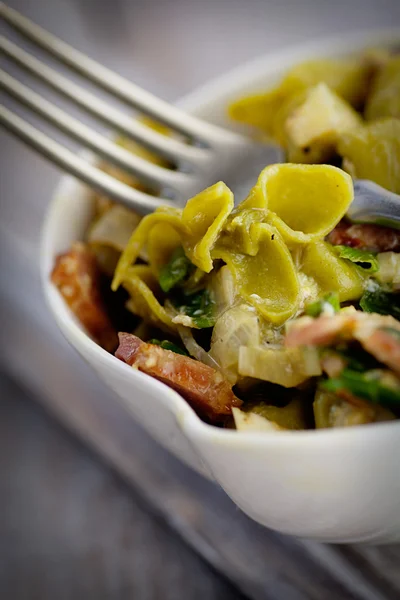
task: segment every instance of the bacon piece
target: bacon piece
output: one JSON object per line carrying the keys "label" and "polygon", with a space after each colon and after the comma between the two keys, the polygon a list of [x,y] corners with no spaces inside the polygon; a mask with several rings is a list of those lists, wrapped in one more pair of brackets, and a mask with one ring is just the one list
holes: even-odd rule
{"label": "bacon piece", "polygon": [[51,275],[51,280],[58,289],[69,307],[96,342],[109,352],[113,352],[118,344],[117,334],[108,316],[101,296],[100,285],[101,275],[95,257],[89,248],[81,242],[75,242],[69,251],[58,256]]}
{"label": "bacon piece", "polygon": [[147,374],[161,381],[181,394],[199,415],[214,423],[223,422],[231,415],[232,407],[239,407],[243,403],[233,393],[229,383],[220,372],[204,364],[189,357],[183,356],[155,345],[142,342],[138,337],[128,333],[119,333],[119,346],[114,356]]}
{"label": "bacon piece", "polygon": [[294,347],[307,345],[314,346],[328,346],[341,339],[348,339],[352,337],[352,333],[356,322],[355,312],[350,315],[340,314],[332,316],[321,316],[314,319],[310,317],[302,317],[293,321],[285,337],[285,347]]}
{"label": "bacon piece", "polygon": [[352,224],[343,219],[327,237],[328,242],[334,245],[344,245],[376,252],[384,252],[389,251],[400,252],[400,231],[387,227],[371,224]]}
{"label": "bacon piece", "polygon": [[[358,338],[366,350],[376,358],[390,367],[400,376],[400,326],[397,330],[392,327],[377,328],[372,334],[363,336],[362,332],[358,334]],[[396,336],[396,330],[398,333]]]}
{"label": "bacon piece", "polygon": [[315,319],[308,317],[303,317],[293,322],[285,338],[285,346],[292,347],[307,345],[320,346],[333,346],[342,340],[349,341],[354,340],[360,342],[366,351],[373,355],[376,359],[392,368],[396,373],[400,374],[400,322],[390,316],[386,316],[373,313],[364,313],[360,311],[341,313],[331,316],[322,316]]}

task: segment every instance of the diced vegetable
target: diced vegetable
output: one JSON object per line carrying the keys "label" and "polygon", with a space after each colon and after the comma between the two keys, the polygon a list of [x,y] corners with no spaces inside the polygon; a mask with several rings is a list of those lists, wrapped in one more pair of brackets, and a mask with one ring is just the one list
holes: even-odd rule
{"label": "diced vegetable", "polygon": [[117,205],[112,205],[111,208],[103,213],[95,222],[90,229],[88,233],[88,242],[92,245],[104,245],[109,246],[121,252],[123,251],[130,238],[132,233],[139,223],[141,219],[139,215],[123,206]]}
{"label": "diced vegetable", "polygon": [[[299,270],[298,275],[301,289],[302,301],[299,308],[301,308],[311,304],[319,298],[320,294],[320,290],[317,283],[314,278],[307,275]],[[302,250],[300,250],[298,260],[293,251],[293,256],[295,263],[301,265],[302,255]]]}
{"label": "diced vegetable", "polygon": [[346,367],[351,370],[360,372],[364,372],[368,370],[379,368],[379,363],[375,357],[370,354],[361,347],[352,345],[343,347],[342,346],[336,347],[335,352],[341,356],[344,359]]}
{"label": "diced vegetable", "polygon": [[178,332],[185,347],[189,355],[199,361],[213,368],[213,369],[221,371],[220,365],[211,356],[195,339],[192,332],[192,328],[182,325],[178,325]]}
{"label": "diced vegetable", "polygon": [[395,419],[394,415],[390,410],[379,405],[374,405],[358,399],[356,403],[351,403],[341,398],[334,393],[329,392],[319,387],[316,393],[313,405],[315,423],[316,429],[334,427],[344,427],[365,424],[378,421],[386,421]]}
{"label": "diced vegetable", "polygon": [[119,257],[129,240],[132,233],[140,222],[141,217],[131,210],[119,205],[112,205],[107,210],[103,210],[90,228],[87,237],[90,247],[95,255],[98,263],[102,269],[108,276],[112,276],[116,266]]}
{"label": "diced vegetable", "polygon": [[375,273],[379,270],[379,263],[377,258],[370,252],[348,246],[338,245],[333,247],[334,248],[339,257],[349,260],[361,268],[367,270],[370,274]]}
{"label": "diced vegetable", "polygon": [[210,288],[215,304],[215,315],[217,320],[227,309],[233,306],[237,295],[237,288],[231,271],[227,265],[224,265],[212,275],[210,283]]}
{"label": "diced vegetable", "polygon": [[400,320],[400,294],[396,293],[391,293],[378,286],[370,287],[364,293],[360,301],[360,307],[364,312],[377,313],[383,315],[390,315]]}
{"label": "diced vegetable", "polygon": [[180,246],[174,251],[170,260],[160,271],[159,279],[160,287],[164,292],[168,292],[177,285],[185,280],[193,269],[193,266],[191,262],[187,257],[182,247]]}
{"label": "diced vegetable", "polygon": [[185,355],[187,356],[188,354],[186,351],[175,344],[167,340],[159,341],[161,340],[156,339],[152,339],[147,343],[159,346],[164,349],[169,350],[178,354]]}
{"label": "diced vegetable", "polygon": [[282,427],[258,414],[253,412],[245,412],[238,408],[232,408],[232,413],[234,418],[236,429],[239,431],[246,431],[275,432],[283,429]]}
{"label": "diced vegetable", "polygon": [[391,284],[395,290],[400,290],[400,253],[392,252],[382,252],[377,255],[377,259],[379,264],[379,270],[376,277],[380,283],[387,284]]}
{"label": "diced vegetable", "polygon": [[307,401],[303,398],[299,396],[295,396],[289,403],[284,406],[277,406],[269,404],[265,402],[260,402],[256,404],[251,404],[251,412],[261,416],[273,423],[284,429],[295,430],[299,430],[307,428],[309,420],[309,416],[307,412]]}
{"label": "diced vegetable", "polygon": [[333,59],[311,60],[294,66],[287,74],[284,79],[282,84],[285,89],[290,90],[309,87],[321,82],[325,83],[336,93],[357,109],[361,106],[366,96],[371,70],[371,64],[367,61],[360,60],[360,58],[351,58],[349,59]]}
{"label": "diced vegetable", "polygon": [[362,124],[362,120],[358,113],[345,101],[335,93],[323,82],[308,90],[305,100],[288,115],[284,125],[285,137],[284,145],[288,148],[288,158],[289,162],[312,163],[319,163],[327,161],[335,153],[337,143],[341,134]]}
{"label": "diced vegetable", "polygon": [[317,317],[323,314],[334,314],[340,310],[340,304],[339,297],[337,292],[331,292],[326,295],[321,299],[311,303],[306,306],[304,311],[306,315],[313,317]]}
{"label": "diced vegetable", "polygon": [[356,109],[362,106],[366,96],[371,73],[373,66],[370,61],[357,59],[339,60],[325,60],[308,61],[293,67],[286,75],[279,86],[265,93],[260,93],[237,100],[229,107],[229,114],[232,119],[257,127],[269,135],[275,135],[277,114],[281,108],[293,98],[318,83],[324,83],[332,90]]}
{"label": "diced vegetable", "polygon": [[349,369],[344,369],[339,377],[323,382],[322,386],[325,390],[336,393],[344,392],[348,392],[353,395],[388,407],[400,407],[400,380],[394,375],[388,371],[384,371],[380,369],[372,370],[362,373]]}
{"label": "diced vegetable", "polygon": [[215,304],[208,289],[203,289],[198,292],[192,293],[187,293],[183,290],[176,294],[171,298],[174,306],[178,310],[180,314],[190,317],[194,326],[200,329],[205,328],[213,327],[215,323]]}
{"label": "diced vegetable", "polygon": [[228,309],[217,321],[212,332],[210,355],[217,361],[225,375],[232,384],[236,383],[238,375],[238,370],[239,348],[242,346],[258,346],[260,342],[259,321],[256,311],[251,307],[241,305]]}
{"label": "diced vegetable", "polygon": [[239,351],[239,359],[238,370],[240,375],[251,377],[278,384],[287,387],[293,387],[297,386],[313,376],[321,375],[321,368],[317,350],[314,348],[300,348],[270,349],[259,346],[254,347],[242,346]]}

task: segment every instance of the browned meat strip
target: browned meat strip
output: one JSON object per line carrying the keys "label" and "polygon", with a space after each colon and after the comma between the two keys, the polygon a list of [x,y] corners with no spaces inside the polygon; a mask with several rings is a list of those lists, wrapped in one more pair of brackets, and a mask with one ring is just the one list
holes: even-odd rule
{"label": "browned meat strip", "polygon": [[377,329],[369,335],[359,335],[359,340],[367,351],[376,357],[379,361],[384,363],[390,367],[400,376],[400,326],[397,330],[391,327],[384,327]]}
{"label": "browned meat strip", "polygon": [[80,242],[75,242],[69,251],[58,256],[51,277],[52,282],[56,285],[69,307],[96,342],[109,352],[113,352],[117,346],[118,342],[117,334],[107,314],[100,292],[100,281],[101,275],[94,256],[88,247]]}
{"label": "browned meat strip", "polygon": [[328,236],[327,241],[334,245],[344,245],[376,252],[384,252],[389,251],[400,252],[400,231],[386,227],[370,224],[352,224],[343,219]]}
{"label": "browned meat strip", "polygon": [[385,316],[373,313],[364,313],[360,311],[341,313],[331,316],[321,316],[315,319],[304,317],[294,321],[285,338],[285,346],[290,347],[313,345],[311,346],[333,346],[342,340],[355,340],[361,343],[363,347],[379,361],[393,369],[396,373],[400,374],[400,322],[390,316]]}
{"label": "browned meat strip", "polygon": [[181,394],[198,414],[214,423],[223,422],[231,413],[232,407],[238,407],[243,403],[233,394],[230,384],[221,373],[206,365],[193,359],[142,341],[134,335],[127,333],[119,333],[119,340],[120,344],[115,354],[121,360],[147,374],[158,379]]}

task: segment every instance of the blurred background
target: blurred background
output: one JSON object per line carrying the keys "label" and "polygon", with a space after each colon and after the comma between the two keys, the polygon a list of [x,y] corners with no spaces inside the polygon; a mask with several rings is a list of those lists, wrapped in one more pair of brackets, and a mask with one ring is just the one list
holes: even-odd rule
{"label": "blurred background", "polygon": [[[291,540],[267,531],[248,520],[214,485],[200,478],[160,448],[134,423],[113,405],[113,398],[67,345],[52,322],[42,297],[38,267],[41,225],[45,211],[61,173],[1,129],[0,215],[0,374],[0,597],[9,599],[194,598],[375,598],[399,598],[399,549],[338,548]],[[354,30],[400,25],[400,1],[391,0],[114,0],[9,0],[9,4],[85,53],[165,99],[174,101],[209,79],[266,52],[316,38]],[[4,97],[4,104],[25,112]]]}

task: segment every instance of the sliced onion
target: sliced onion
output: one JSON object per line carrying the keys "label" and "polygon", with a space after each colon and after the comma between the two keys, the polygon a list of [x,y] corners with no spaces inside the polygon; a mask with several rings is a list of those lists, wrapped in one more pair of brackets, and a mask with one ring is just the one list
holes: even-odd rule
{"label": "sliced onion", "polygon": [[217,320],[227,309],[233,306],[237,297],[237,291],[233,276],[228,266],[224,264],[216,273],[212,275],[209,287],[215,304],[215,316]]}
{"label": "sliced onion", "polygon": [[297,386],[312,376],[316,376],[321,374],[321,368],[316,348],[310,348],[305,352],[300,348],[283,348],[278,350],[261,347],[252,347],[242,346],[239,350],[239,361],[238,370],[240,375],[256,378],[283,386],[288,388]]}
{"label": "sliced onion", "polygon": [[91,228],[88,235],[88,242],[92,244],[111,247],[117,251],[122,252],[130,239],[132,233],[136,228],[140,221],[141,217],[132,211],[120,205],[113,205],[110,209],[105,212],[94,224]]}
{"label": "sliced onion", "polygon": [[226,377],[232,384],[236,383],[238,376],[238,366],[239,348],[242,346],[258,346],[260,342],[260,337],[258,317],[256,312],[253,308],[246,305],[235,306],[225,311],[215,324],[212,335],[210,355],[220,364]]}
{"label": "sliced onion", "polygon": [[392,284],[394,290],[400,290],[400,253],[390,252],[384,252],[377,255],[379,266],[379,270],[376,274],[376,278],[382,283]]}
{"label": "sliced onion", "polygon": [[217,370],[220,370],[220,366],[196,341],[193,336],[191,329],[182,325],[178,325],[177,329],[183,343],[190,356],[207,365]]}

